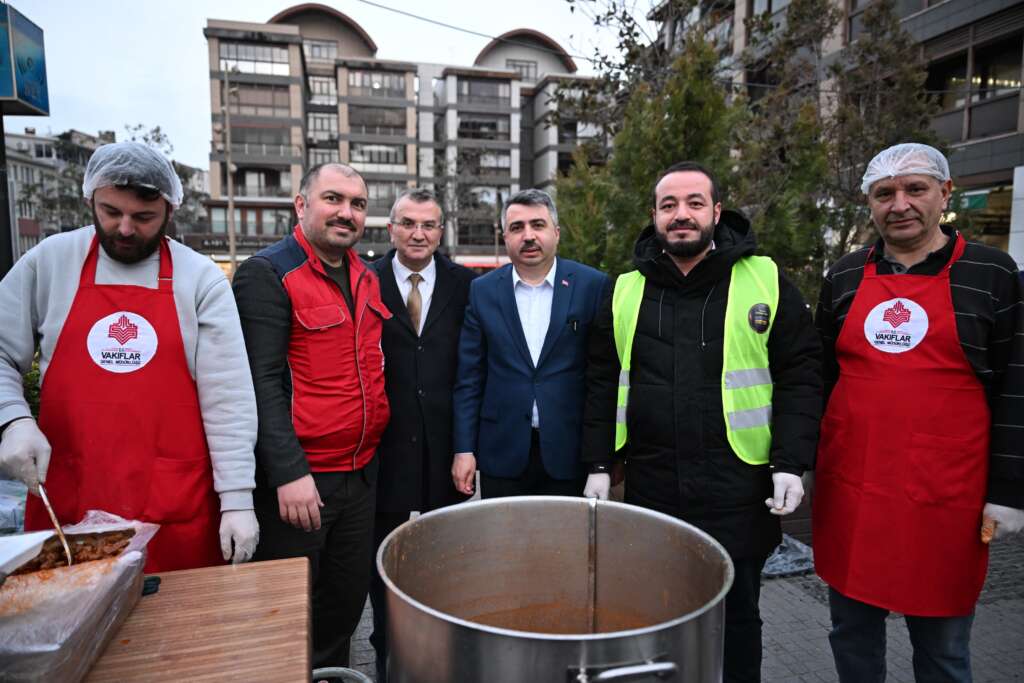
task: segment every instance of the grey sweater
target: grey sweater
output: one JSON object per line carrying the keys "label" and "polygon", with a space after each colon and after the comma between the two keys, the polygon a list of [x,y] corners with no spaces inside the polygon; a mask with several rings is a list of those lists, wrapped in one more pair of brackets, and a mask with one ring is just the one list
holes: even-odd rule
{"label": "grey sweater", "polygon": [[[173,288],[188,368],[197,385],[198,396],[212,463],[215,489],[220,496],[222,511],[252,509],[255,464],[254,455],[257,427],[255,396],[236,306],[228,280],[214,262],[173,240],[169,241],[174,269]],[[23,393],[21,375],[29,370],[38,344],[42,381],[78,288],[80,273],[95,229],[89,226],[50,237],[26,253],[0,283],[0,425],[31,414]],[[128,265],[112,260],[100,248],[96,278],[97,284],[125,284],[156,288],[159,265],[159,250],[144,262]]]}

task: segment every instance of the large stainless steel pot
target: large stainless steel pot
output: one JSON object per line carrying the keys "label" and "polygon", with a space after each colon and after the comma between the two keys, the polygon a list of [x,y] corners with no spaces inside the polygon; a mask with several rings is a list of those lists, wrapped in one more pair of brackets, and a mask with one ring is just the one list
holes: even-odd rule
{"label": "large stainless steel pot", "polygon": [[556,497],[520,497],[468,503],[428,513],[399,527],[385,539],[377,554],[378,568],[387,588],[389,680],[396,683],[556,682],[560,683],[617,680],[721,681],[725,596],[733,580],[733,566],[725,550],[703,531],[666,515],[620,503]]}

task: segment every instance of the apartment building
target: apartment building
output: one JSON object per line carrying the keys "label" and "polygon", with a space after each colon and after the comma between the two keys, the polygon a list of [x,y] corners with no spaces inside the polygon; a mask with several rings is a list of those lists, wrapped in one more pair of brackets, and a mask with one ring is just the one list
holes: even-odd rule
{"label": "apartment building", "polygon": [[188,244],[221,260],[227,252],[227,137],[230,132],[233,195],[238,253],[243,256],[279,239],[295,225],[291,205],[305,167],[329,161],[349,163],[365,177],[369,196],[368,227],[359,248],[370,259],[389,249],[386,225],[393,200],[406,187],[429,185],[442,196],[446,215],[445,249],[458,261],[483,269],[507,262],[497,229],[500,209],[507,197],[522,187],[550,187],[557,169],[568,167],[579,134],[574,123],[553,124],[553,92],[560,83],[577,78],[575,62],[555,40],[529,28],[511,31],[486,44],[471,66],[404,62],[377,58],[377,44],[353,18],[322,4],[302,4],[282,10],[265,24],[209,19],[205,31],[209,51],[212,122],[210,165],[210,233],[184,236]]}
{"label": "apartment building", "polygon": [[[956,186],[964,191],[966,203],[985,241],[1010,252],[1024,267],[1024,43],[1024,3],[1019,0],[896,0],[895,8],[903,27],[920,47],[928,63],[927,89],[938,93],[941,111],[932,121],[933,128],[949,146],[951,170]],[[687,26],[697,18],[705,18],[725,64],[735,64],[736,57],[747,47],[746,18],[768,12],[776,20],[783,20],[789,0],[703,0],[689,17],[674,16],[667,1],[657,5],[648,17],[660,22],[659,44],[670,50],[681,42]],[[828,50],[842,50],[863,32],[863,13],[871,0],[832,0],[843,6],[846,21]],[[745,76],[736,70],[737,81]]]}

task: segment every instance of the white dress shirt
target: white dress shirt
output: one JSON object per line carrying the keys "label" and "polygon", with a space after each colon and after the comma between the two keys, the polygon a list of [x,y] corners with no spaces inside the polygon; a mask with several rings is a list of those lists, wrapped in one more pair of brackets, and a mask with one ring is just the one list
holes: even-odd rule
{"label": "white dress shirt", "polygon": [[408,298],[412,288],[412,284],[409,279],[410,275],[418,272],[422,279],[417,287],[420,294],[422,303],[418,330],[417,335],[421,334],[428,312],[436,279],[436,261],[432,258],[427,266],[420,271],[414,271],[402,264],[396,254],[392,261],[393,270],[402,300],[408,305]]}
{"label": "white dress shirt", "polygon": [[[538,362],[548,330],[551,316],[557,259],[555,259],[543,281],[537,285],[531,285],[521,279],[513,265],[512,272],[512,279],[518,313],[531,357],[535,368]],[[539,416],[536,401],[534,401],[531,422],[533,428],[539,428]]]}

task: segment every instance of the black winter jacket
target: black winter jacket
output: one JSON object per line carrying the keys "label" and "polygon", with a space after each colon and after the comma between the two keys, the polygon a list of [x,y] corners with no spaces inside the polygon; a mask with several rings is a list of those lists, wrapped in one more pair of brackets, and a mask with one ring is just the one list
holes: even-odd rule
{"label": "black winter jacket", "polygon": [[797,288],[780,273],[778,306],[768,340],[769,363],[774,383],[770,465],[752,466],[739,459],[728,445],[721,398],[724,322],[732,265],[738,258],[755,253],[756,243],[748,221],[738,213],[724,210],[714,236],[715,248],[685,277],[659,245],[651,225],[642,232],[636,244],[634,264],[647,277],[631,359],[631,386],[627,413],[628,443],[621,453],[613,454],[616,392],[620,367],[614,341],[610,295],[603,304],[590,335],[583,434],[583,460],[603,464],[617,457],[626,459],[626,501],[675,516],[710,532],[736,559],[767,556],[781,539],[779,517],[770,514],[764,500],[773,494],[771,471],[800,474],[814,465],[821,408],[821,347],[809,310]]}

